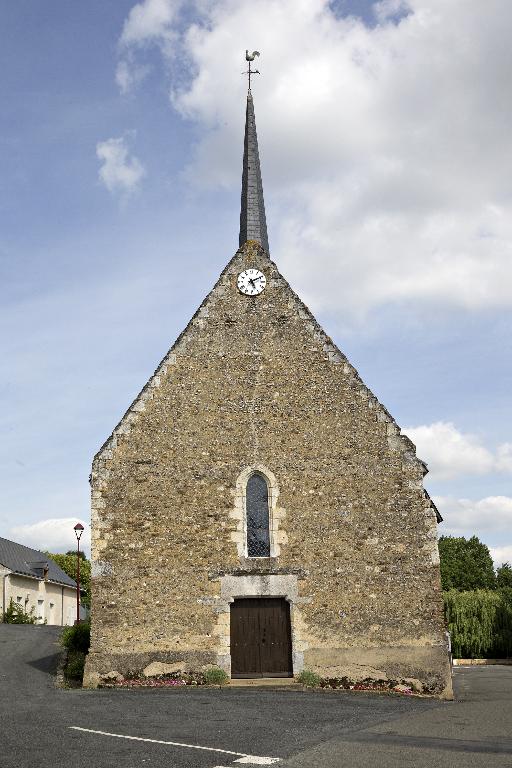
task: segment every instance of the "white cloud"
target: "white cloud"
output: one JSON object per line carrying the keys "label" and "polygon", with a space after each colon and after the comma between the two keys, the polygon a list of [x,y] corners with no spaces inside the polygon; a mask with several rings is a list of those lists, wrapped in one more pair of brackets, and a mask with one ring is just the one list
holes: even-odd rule
{"label": "white cloud", "polygon": [[499,471],[506,472],[512,472],[512,443],[504,443],[498,447],[497,452],[496,461],[496,465]]}
{"label": "white cloud", "polygon": [[512,544],[507,546],[494,547],[490,547],[490,552],[494,562],[495,567],[500,567],[503,563],[507,562],[512,565]]}
{"label": "white cloud", "polygon": [[379,4],[375,28],[366,27],[361,20],[336,16],[327,0],[199,0],[187,4],[187,14],[179,14],[181,3],[168,0],[146,0],[131,9],[120,40],[124,71],[118,78],[126,90],[137,77],[138,61],[152,46],[161,52],[170,74],[173,106],[185,117],[197,121],[204,130],[189,177],[196,183],[239,185],[240,157],[243,111],[243,49],[257,47],[263,52],[257,66],[263,73],[254,86],[264,180],[269,201],[271,245],[284,271],[293,276],[295,286],[313,307],[363,314],[370,308],[398,300],[475,309],[512,305],[512,210],[508,169],[512,161],[509,127],[512,121],[512,90],[509,86],[512,5],[506,0],[468,3],[464,0],[387,0]]}
{"label": "white cloud", "polygon": [[493,472],[504,473],[512,473],[512,443],[504,443],[498,446],[494,453],[482,445],[480,438],[476,435],[459,431],[452,422],[439,421],[431,424],[414,427],[404,427],[403,432],[407,434],[416,446],[418,456],[428,464],[430,475],[437,480],[444,480],[453,478],[460,475],[471,474],[481,475]]}
{"label": "white cloud", "polygon": [[77,544],[73,526],[79,522],[85,527],[80,542],[81,548],[87,552],[90,550],[90,525],[82,519],[74,518],[51,518],[34,523],[14,526],[9,530],[9,535],[12,540],[38,550],[46,550],[57,553],[76,549]]}
{"label": "white cloud", "polygon": [[97,158],[102,162],[99,172],[99,178],[110,192],[128,193],[134,191],[145,174],[145,169],[139,160],[133,156],[129,157],[129,151],[124,137],[111,138],[97,144],[96,149]]}
{"label": "white cloud", "polygon": [[507,537],[512,537],[512,498],[505,496],[491,496],[478,500],[463,499],[446,496],[435,496],[434,500],[444,520],[443,534],[449,529],[452,535],[473,535],[477,530],[492,533],[503,532]]}
{"label": "white cloud", "polygon": [[182,3],[180,0],[144,0],[132,7],[124,24],[120,41],[121,45],[138,44],[143,44],[150,40],[173,39],[177,36],[171,25],[175,20]]}
{"label": "white cloud", "polygon": [[116,69],[116,81],[120,89],[123,94],[127,93],[142,81],[150,71],[150,68],[146,65],[138,64],[132,61],[132,57],[128,57],[119,62]]}
{"label": "white cloud", "polygon": [[408,0],[381,0],[378,2],[376,1],[374,5],[374,12],[379,22],[383,23],[389,19],[398,17],[402,14],[408,12],[410,6]]}
{"label": "white cloud", "polygon": [[431,424],[414,427],[404,427],[403,431],[413,442],[416,446],[418,456],[428,464],[430,476],[438,480],[446,480],[462,474],[475,474],[480,475],[500,470],[506,470],[510,455],[506,453],[506,443],[499,448],[496,457],[481,444],[480,440],[476,435],[460,432],[453,423],[440,421]]}
{"label": "white cloud", "polygon": [[116,70],[116,81],[122,93],[127,93],[140,83],[150,71],[150,67],[137,61],[133,53],[134,48],[139,51],[146,49],[152,44],[158,47],[165,59],[172,58],[179,40],[179,34],[173,27],[182,4],[182,0],[144,0],[132,8],[124,24],[119,43],[119,48],[121,57]]}
{"label": "white cloud", "polygon": [[446,496],[435,496],[434,501],[443,518],[443,522],[439,529],[439,535],[463,536],[468,538],[476,534],[483,543],[491,537],[500,539],[503,543],[496,547],[489,547],[494,563],[496,567],[507,561],[512,563],[512,498],[505,496],[491,496],[478,500],[463,499]]}

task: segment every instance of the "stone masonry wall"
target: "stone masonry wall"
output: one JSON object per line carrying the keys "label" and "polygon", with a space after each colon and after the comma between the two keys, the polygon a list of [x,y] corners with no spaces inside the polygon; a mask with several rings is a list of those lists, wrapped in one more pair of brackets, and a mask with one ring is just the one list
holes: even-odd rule
{"label": "stone masonry wall", "polygon": [[[295,672],[303,665],[320,673],[418,678],[431,690],[450,696],[450,678],[442,612],[435,513],[423,493],[424,465],[416,458],[413,446],[286,283],[261,247],[249,240],[226,267],[217,284],[95,459],[92,476],[93,625],[91,650],[86,668],[86,684],[95,685],[103,673],[140,669],[151,661],[182,661],[194,668],[217,662],[229,670],[229,601],[260,584],[261,593],[286,595],[291,605]],[[242,550],[239,478],[256,466],[267,468],[275,484],[274,556],[265,561],[246,558]],[[261,269],[268,279],[265,291],[255,298],[239,294],[235,283],[239,272],[248,266]]]}

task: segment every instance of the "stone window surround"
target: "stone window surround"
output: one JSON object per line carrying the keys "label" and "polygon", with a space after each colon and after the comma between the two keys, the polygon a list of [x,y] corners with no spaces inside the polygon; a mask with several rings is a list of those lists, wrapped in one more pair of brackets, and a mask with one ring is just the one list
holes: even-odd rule
{"label": "stone window surround", "polygon": [[231,518],[237,521],[237,529],[231,533],[231,540],[236,544],[238,555],[241,561],[251,560],[251,562],[268,561],[269,558],[255,557],[248,557],[247,534],[246,489],[249,478],[256,473],[261,475],[266,479],[268,490],[269,527],[270,549],[270,558],[275,558],[280,555],[281,547],[287,540],[286,533],[279,529],[280,523],[285,516],[285,510],[277,505],[279,494],[279,488],[274,474],[262,464],[258,463],[245,467],[236,479],[234,510],[229,514]]}

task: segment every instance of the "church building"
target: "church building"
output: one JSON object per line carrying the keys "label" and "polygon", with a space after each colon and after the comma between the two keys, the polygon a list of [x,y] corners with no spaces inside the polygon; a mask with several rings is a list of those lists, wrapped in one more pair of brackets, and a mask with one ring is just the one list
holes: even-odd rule
{"label": "church building", "polygon": [[270,257],[253,101],[250,89],[247,98],[240,222],[239,247],[207,297],[95,457],[92,472],[92,637],[83,684],[92,688],[113,670],[124,675],[158,661],[197,672],[211,664],[221,666],[231,678],[292,677],[305,668],[325,677],[410,681],[418,691],[451,698],[450,654],[444,624],[437,538],[438,513],[422,486],[427,467],[416,455],[415,447],[291,288]]}

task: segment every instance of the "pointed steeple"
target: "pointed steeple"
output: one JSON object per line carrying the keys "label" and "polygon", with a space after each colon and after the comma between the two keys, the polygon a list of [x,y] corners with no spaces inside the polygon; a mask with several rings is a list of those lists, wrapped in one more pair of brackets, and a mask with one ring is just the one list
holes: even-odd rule
{"label": "pointed steeple", "polygon": [[247,99],[242,182],[239,243],[240,247],[248,240],[255,240],[259,242],[268,254],[269,249],[261,174],[256,127],[252,95],[249,88]]}

